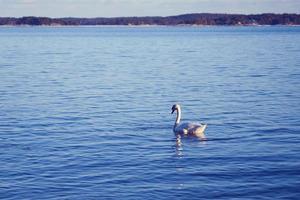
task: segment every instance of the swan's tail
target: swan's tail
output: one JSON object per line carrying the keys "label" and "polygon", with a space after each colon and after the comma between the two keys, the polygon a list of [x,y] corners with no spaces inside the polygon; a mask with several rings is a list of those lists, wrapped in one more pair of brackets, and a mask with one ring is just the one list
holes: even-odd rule
{"label": "swan's tail", "polygon": [[206,133],[204,133],[207,126],[207,124],[201,124],[201,127],[197,128],[196,133],[197,137],[198,137],[205,140],[206,139],[205,134]]}

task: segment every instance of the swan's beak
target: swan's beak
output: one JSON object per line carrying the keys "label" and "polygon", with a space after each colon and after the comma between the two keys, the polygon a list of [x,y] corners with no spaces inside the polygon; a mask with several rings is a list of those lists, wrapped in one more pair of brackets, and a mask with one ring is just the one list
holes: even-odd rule
{"label": "swan's beak", "polygon": [[173,114],[175,110],[176,109],[172,109],[171,115],[172,114]]}

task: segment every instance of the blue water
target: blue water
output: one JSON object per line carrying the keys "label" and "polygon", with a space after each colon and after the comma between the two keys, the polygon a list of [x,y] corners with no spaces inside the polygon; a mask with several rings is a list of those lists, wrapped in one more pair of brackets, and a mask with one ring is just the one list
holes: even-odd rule
{"label": "blue water", "polygon": [[[84,27],[0,27],[0,199],[183,199],[299,199],[300,195],[300,27]],[[191,137],[183,137],[180,144],[176,144],[176,138],[172,132],[175,116],[170,114],[173,103],[181,103],[184,121],[198,121],[207,123],[207,142]]]}

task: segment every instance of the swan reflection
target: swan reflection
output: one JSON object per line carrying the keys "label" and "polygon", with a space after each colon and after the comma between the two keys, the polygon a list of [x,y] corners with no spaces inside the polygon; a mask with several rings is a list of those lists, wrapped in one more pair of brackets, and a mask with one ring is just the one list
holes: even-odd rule
{"label": "swan reflection", "polygon": [[184,153],[183,155],[184,147],[184,143],[192,142],[196,142],[200,145],[206,145],[207,139],[205,138],[201,138],[194,136],[183,136],[180,134],[176,134],[175,137],[176,135],[175,143],[176,151],[176,155],[179,157],[183,157]]}

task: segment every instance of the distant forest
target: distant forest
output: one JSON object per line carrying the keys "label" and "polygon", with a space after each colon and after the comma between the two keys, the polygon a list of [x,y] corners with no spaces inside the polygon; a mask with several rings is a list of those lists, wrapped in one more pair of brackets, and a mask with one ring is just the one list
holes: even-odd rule
{"label": "distant forest", "polygon": [[88,25],[300,25],[300,14],[257,14],[253,15],[231,14],[213,14],[203,13],[201,14],[189,14],[173,16],[163,17],[126,17],[104,18],[101,17],[97,18],[71,18],[73,17],[64,18],[33,17],[33,16],[17,18],[11,17],[0,17],[0,25],[9,25],[13,26],[22,25],[30,25],[35,26],[42,25],[53,26],[58,25],[66,26],[73,25],[71,26]]}

